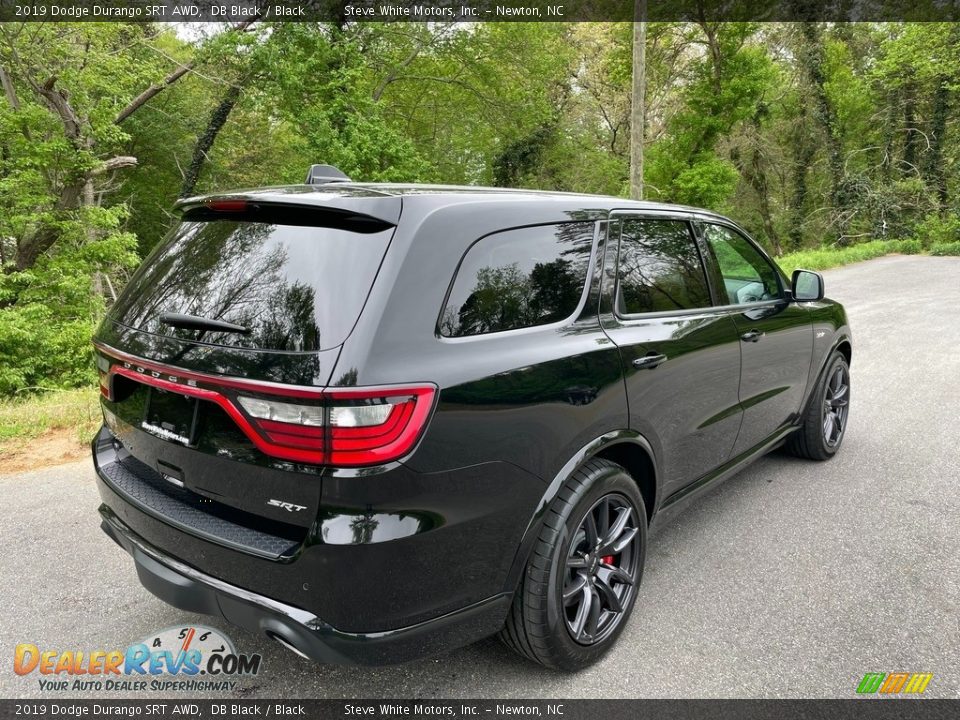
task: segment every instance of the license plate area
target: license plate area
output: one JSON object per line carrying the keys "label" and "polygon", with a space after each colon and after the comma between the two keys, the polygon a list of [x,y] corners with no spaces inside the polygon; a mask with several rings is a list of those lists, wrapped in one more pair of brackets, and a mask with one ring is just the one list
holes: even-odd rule
{"label": "license plate area", "polygon": [[161,438],[187,446],[192,446],[196,444],[197,425],[200,399],[148,386],[143,418],[141,424],[143,430]]}

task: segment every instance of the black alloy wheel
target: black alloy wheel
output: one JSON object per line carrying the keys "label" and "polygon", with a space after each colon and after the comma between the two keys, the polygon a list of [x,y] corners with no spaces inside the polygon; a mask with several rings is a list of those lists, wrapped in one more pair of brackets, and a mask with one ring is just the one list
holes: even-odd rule
{"label": "black alloy wheel", "polygon": [[833,448],[839,445],[844,433],[849,405],[849,372],[845,364],[839,364],[832,370],[825,389],[823,403],[823,435],[824,441],[828,447]]}
{"label": "black alloy wheel", "polygon": [[572,638],[580,644],[591,645],[604,640],[624,618],[624,608],[628,606],[636,587],[639,555],[636,548],[640,537],[635,510],[624,495],[613,493],[604,496],[592,506],[583,518],[571,543],[565,564],[566,570],[562,593],[566,626]]}
{"label": "black alloy wheel", "polygon": [[595,662],[614,646],[634,608],[643,574],[648,515],[637,481],[621,466],[607,459],[593,458],[574,471],[547,507],[500,638],[510,647],[525,656],[548,667],[570,671],[581,670]]}
{"label": "black alloy wheel", "polygon": [[826,365],[808,402],[799,428],[788,440],[787,449],[798,457],[822,461],[832,458],[839,450],[849,423],[851,392],[850,364],[842,353],[834,351]]}

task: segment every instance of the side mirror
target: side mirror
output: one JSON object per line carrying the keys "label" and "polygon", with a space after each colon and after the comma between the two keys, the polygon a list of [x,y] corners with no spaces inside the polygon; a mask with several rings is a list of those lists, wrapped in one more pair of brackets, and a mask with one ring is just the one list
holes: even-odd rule
{"label": "side mirror", "polygon": [[792,296],[794,300],[800,302],[818,301],[824,298],[824,280],[820,274],[813,271],[798,269],[792,273]]}

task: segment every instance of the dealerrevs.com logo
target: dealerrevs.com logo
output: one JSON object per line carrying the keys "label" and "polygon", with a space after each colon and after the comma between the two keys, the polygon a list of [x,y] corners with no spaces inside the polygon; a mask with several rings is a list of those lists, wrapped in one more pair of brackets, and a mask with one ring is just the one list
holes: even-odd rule
{"label": "dealerrevs.com logo", "polygon": [[262,660],[261,654],[238,654],[231,639],[218,630],[204,626],[173,627],[153,634],[123,650],[68,650],[42,649],[31,643],[17,644],[14,656],[14,670],[17,675],[26,676],[37,674],[41,691],[209,691],[233,692],[238,684],[234,678],[254,676],[260,671]]}

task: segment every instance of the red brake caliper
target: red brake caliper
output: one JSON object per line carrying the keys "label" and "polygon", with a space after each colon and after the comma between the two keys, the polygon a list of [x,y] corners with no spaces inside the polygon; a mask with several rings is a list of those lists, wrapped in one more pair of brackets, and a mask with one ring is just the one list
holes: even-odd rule
{"label": "red brake caliper", "polygon": [[615,556],[611,555],[607,555],[609,556],[605,556],[601,557],[601,562],[604,564],[609,565],[613,565]]}

